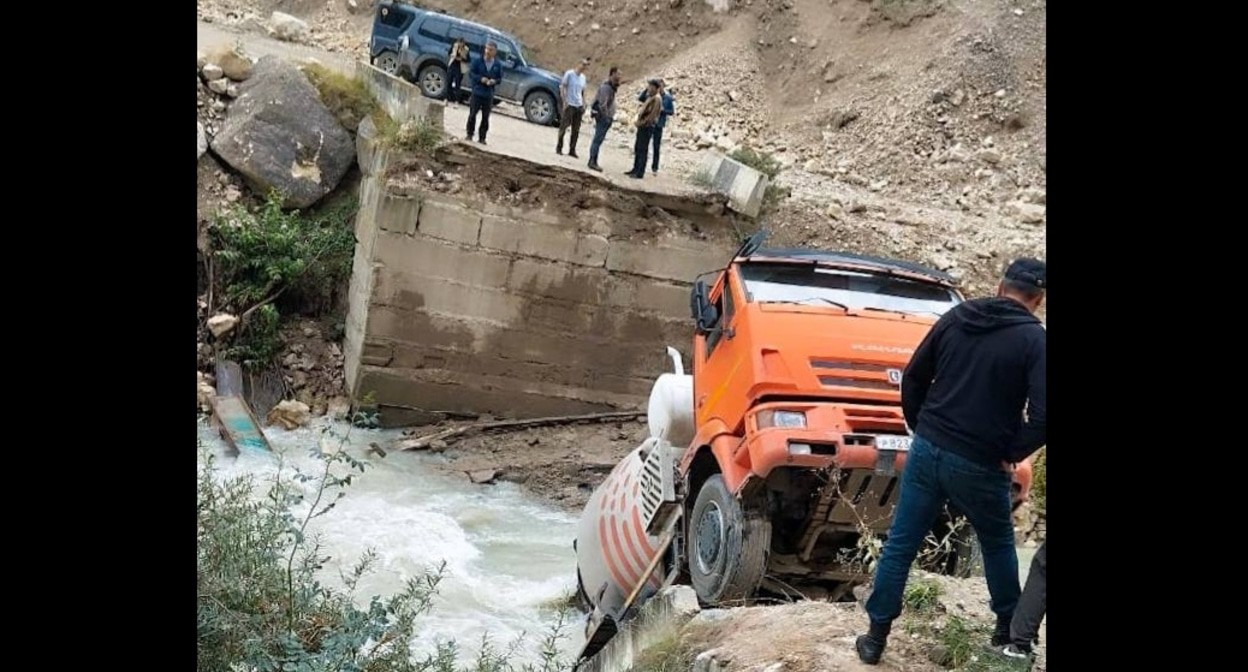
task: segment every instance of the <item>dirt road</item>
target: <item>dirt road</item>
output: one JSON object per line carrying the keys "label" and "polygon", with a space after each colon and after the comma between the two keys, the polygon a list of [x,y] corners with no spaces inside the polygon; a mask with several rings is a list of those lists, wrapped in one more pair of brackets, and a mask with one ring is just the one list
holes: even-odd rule
{"label": "dirt road", "polygon": [[[569,128],[565,138],[565,155],[555,154],[558,132],[556,128],[536,125],[525,120],[519,106],[501,104],[491,116],[486,149],[492,152],[590,173],[587,165],[594,124],[587,114],[581,127],[577,147],[578,159],[566,155],[571,140]],[[627,188],[651,192],[673,194],[697,190],[687,182],[687,176],[695,171],[702,156],[677,149],[669,143],[661,148],[660,174],[656,176],[648,169],[644,180],[634,180],[622,174],[632,168],[634,132],[617,124],[609,131],[598,160],[604,170],[600,176]],[[314,59],[326,66],[344,73],[354,72],[355,64],[348,57],[312,47],[283,42],[255,33],[244,32],[202,22],[197,22],[197,48],[205,53],[240,42],[247,51],[257,57],[276,55],[296,61]],[[468,112],[467,105],[446,105],[444,117],[445,132],[455,141],[464,142]],[[621,107],[627,110],[635,94],[621,89]]]}

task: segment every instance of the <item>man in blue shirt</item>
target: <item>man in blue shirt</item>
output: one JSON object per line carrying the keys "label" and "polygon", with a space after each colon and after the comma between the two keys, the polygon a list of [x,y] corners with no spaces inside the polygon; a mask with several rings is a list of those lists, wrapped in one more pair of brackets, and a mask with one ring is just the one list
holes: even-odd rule
{"label": "man in blue shirt", "polygon": [[560,83],[560,96],[563,106],[561,116],[556,152],[562,156],[565,132],[571,126],[570,157],[579,158],[576,152],[577,143],[584,109],[583,93],[586,86],[586,78],[584,73],[590,62],[590,58],[584,58],[576,68],[566,71]]}
{"label": "man in blue shirt", "polygon": [[477,140],[482,144],[486,144],[486,137],[489,127],[489,120],[493,104],[494,88],[502,78],[501,65],[496,58],[497,45],[491,40],[485,45],[483,57],[473,60],[469,76],[472,86],[469,115],[467,120],[466,139],[470,141],[477,130],[477,113],[481,112],[481,123]]}
{"label": "man in blue shirt", "polygon": [[[664,80],[659,79],[659,92],[661,103],[661,110],[659,118],[652,131],[653,154],[652,173],[657,175],[659,164],[660,147],[664,128],[668,117],[674,114],[674,98],[667,88]],[[648,95],[648,88],[642,90],[638,97],[639,102],[644,102]]]}

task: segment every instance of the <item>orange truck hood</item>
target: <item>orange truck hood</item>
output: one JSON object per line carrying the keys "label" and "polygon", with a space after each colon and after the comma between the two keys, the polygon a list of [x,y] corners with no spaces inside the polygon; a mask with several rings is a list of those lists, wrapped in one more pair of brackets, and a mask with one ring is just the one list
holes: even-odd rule
{"label": "orange truck hood", "polygon": [[821,396],[900,404],[900,376],[915,350],[935,322],[935,317],[870,311],[845,313],[840,308],[786,304],[750,304],[747,309],[767,313],[766,318],[748,320],[752,331],[749,341],[758,347],[753,354],[755,377],[752,387],[753,396],[773,394]]}

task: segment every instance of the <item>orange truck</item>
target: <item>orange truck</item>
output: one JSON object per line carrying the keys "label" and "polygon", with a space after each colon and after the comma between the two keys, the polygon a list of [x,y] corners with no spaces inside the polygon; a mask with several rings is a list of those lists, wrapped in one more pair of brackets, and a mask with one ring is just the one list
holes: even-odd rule
{"label": "orange truck", "polygon": [[[762,231],[746,240],[730,263],[709,281],[695,280],[690,298],[694,330],[691,375],[685,373],[679,352],[668,347],[675,371],[658,377],[648,402],[649,437],[617,465],[593,494],[580,519],[576,542],[578,597],[589,615],[583,658],[602,646],[630,611],[670,582],[691,583],[703,605],[737,604],[768,592],[853,600],[850,589],[871,579],[862,549],[877,545],[889,529],[911,438],[903,417],[900,395],[901,374],[914,351],[939,316],[964,300],[950,276],[909,262],[809,249],[764,249]],[[977,561],[978,544],[957,511],[947,510],[930,537],[946,541],[925,559],[927,570],[966,576]],[[1015,466],[1013,488],[1015,507],[1026,500],[1031,484],[1030,461]]]}

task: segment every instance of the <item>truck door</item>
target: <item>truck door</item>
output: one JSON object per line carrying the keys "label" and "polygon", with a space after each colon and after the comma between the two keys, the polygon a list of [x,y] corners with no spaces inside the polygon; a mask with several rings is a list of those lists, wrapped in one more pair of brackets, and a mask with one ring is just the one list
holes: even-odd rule
{"label": "truck door", "polygon": [[741,298],[734,293],[737,283],[733,281],[731,269],[722,274],[710,291],[709,300],[718,310],[720,316],[710,333],[695,337],[694,368],[694,402],[696,424],[700,427],[713,418],[722,419],[733,429],[744,410],[742,395],[733,393],[730,389],[740,373],[749,367],[749,353],[738,346],[739,341],[732,337],[732,329],[736,327],[736,306]]}

